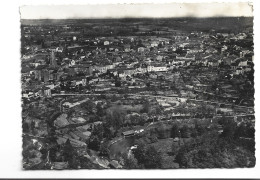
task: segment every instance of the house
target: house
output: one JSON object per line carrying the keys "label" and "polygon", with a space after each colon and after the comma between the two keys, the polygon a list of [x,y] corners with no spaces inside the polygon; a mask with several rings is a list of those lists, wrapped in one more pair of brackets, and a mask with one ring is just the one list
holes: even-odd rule
{"label": "house", "polygon": [[69,67],[71,67],[75,65],[76,64],[75,60],[72,59],[69,63]]}
{"label": "house", "polygon": [[68,162],[53,162],[53,164],[51,168],[52,169],[58,170],[67,169],[69,166]]}
{"label": "house", "polygon": [[231,64],[231,68],[232,70],[236,70],[238,66],[238,63],[236,62],[232,63]]}
{"label": "house", "polygon": [[72,146],[75,147],[81,147],[86,146],[86,143],[72,138],[69,138],[64,135],[63,137],[58,136],[56,141],[57,141],[58,144],[61,145],[65,144],[67,141],[69,139]]}
{"label": "house", "polygon": [[104,45],[106,46],[110,44],[109,41],[104,41]]}
{"label": "house", "polygon": [[242,68],[240,66],[238,69],[237,67],[235,74],[240,75],[238,74],[243,74],[244,72]]}
{"label": "house", "polygon": [[82,86],[86,86],[87,82],[87,79],[83,78],[85,79],[82,79]]}
{"label": "house", "polygon": [[145,48],[143,47],[138,47],[137,51],[141,53],[145,51]]}
{"label": "house", "polygon": [[148,65],[147,70],[149,72],[153,71],[158,72],[163,71],[167,71],[167,67],[163,65],[157,64],[153,64],[155,65]]}
{"label": "house", "polygon": [[228,57],[227,57],[223,59],[224,65],[231,65],[232,59]]}
{"label": "house", "polygon": [[36,62],[35,63],[31,63],[29,64],[35,67],[36,67],[40,65],[42,64]]}
{"label": "house", "polygon": [[135,135],[135,131],[134,130],[130,130],[128,131],[122,132],[122,135],[125,137],[129,137]]}
{"label": "house", "polygon": [[216,108],[217,115],[218,114],[231,115],[235,114],[234,113],[234,111],[230,108]]}
{"label": "house", "polygon": [[219,62],[218,61],[214,59],[215,60],[211,59],[209,60],[208,61],[208,67],[218,67],[219,66]]}
{"label": "house", "polygon": [[223,126],[221,125],[217,125],[217,129],[219,134],[223,133]]}
{"label": "house", "polygon": [[105,66],[99,65],[98,67],[97,65],[95,66],[94,67],[95,70],[100,72],[101,73],[106,73],[107,71],[107,67]]}
{"label": "house", "polygon": [[189,90],[193,90],[194,88],[194,86],[190,85],[185,85],[187,89],[188,87]]}
{"label": "house", "polygon": [[242,67],[246,67],[247,65],[247,60],[241,60],[238,65],[238,66]]}
{"label": "house", "polygon": [[89,84],[93,84],[96,83],[96,84],[100,81],[98,80],[100,79],[96,78],[91,80],[90,79]]}
{"label": "house", "polygon": [[190,53],[191,54],[186,54],[185,59],[186,60],[193,60],[194,62],[195,58],[195,55]]}
{"label": "house", "polygon": [[136,73],[146,73],[147,71],[147,67],[145,66],[146,67],[142,66],[138,67],[140,68],[136,68]]}
{"label": "house", "polygon": [[81,138],[81,139],[85,141],[89,139],[91,134],[91,132],[89,131],[82,132],[80,131],[74,131],[74,134]]}
{"label": "house", "polygon": [[245,68],[245,72],[248,72],[252,70],[250,66],[248,66]]}
{"label": "house", "polygon": [[48,88],[53,89],[54,89],[55,85],[53,83],[45,86]]}
{"label": "house", "polygon": [[199,84],[195,84],[195,90],[203,90],[204,91],[210,88],[212,86],[210,85],[203,84],[197,83]]}
{"label": "house", "polygon": [[61,47],[57,47],[55,51],[58,52],[63,52],[63,48]]}
{"label": "house", "polygon": [[123,167],[117,162],[119,161],[113,160],[109,163],[109,166],[113,169],[119,169]]}
{"label": "house", "polygon": [[124,51],[126,52],[130,52],[131,48],[130,50],[130,45],[128,44],[126,45],[124,45]]}
{"label": "house", "polygon": [[125,75],[131,75],[135,73],[135,68],[128,68],[123,70]]}
{"label": "house", "polygon": [[178,142],[180,140],[179,137],[175,137],[173,140],[174,142]]}
{"label": "house", "polygon": [[41,97],[42,96],[42,92],[40,88],[34,90],[34,95],[35,97],[39,97],[40,96]]}
{"label": "house", "polygon": [[27,98],[28,99],[34,97],[34,93],[32,92],[23,92],[22,95],[23,98]]}
{"label": "house", "polygon": [[43,87],[43,93],[45,97],[51,97],[51,89],[48,87]]}
{"label": "house", "polygon": [[151,47],[158,47],[159,42],[155,41],[152,41],[151,43]]}
{"label": "house", "polygon": [[163,56],[159,55],[156,57],[157,62],[158,61],[162,61],[163,60]]}

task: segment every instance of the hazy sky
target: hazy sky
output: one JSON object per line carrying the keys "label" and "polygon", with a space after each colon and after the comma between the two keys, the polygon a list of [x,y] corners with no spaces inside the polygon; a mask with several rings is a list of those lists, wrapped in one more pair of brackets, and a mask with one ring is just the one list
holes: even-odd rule
{"label": "hazy sky", "polygon": [[78,18],[113,18],[136,17],[184,17],[188,16],[199,17],[227,16],[253,16],[251,6],[244,2],[238,3],[199,3],[195,4],[185,3],[155,4],[121,4],[117,5],[113,4],[107,5],[56,5],[50,6],[46,5],[32,6],[24,6],[20,7],[21,19],[55,19]]}

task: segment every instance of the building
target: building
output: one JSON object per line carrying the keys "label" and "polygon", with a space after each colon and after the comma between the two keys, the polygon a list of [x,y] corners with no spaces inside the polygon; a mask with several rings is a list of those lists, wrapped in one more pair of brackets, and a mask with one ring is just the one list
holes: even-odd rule
{"label": "building", "polygon": [[82,86],[86,86],[87,84],[87,79],[82,79]]}
{"label": "building", "polygon": [[128,131],[122,132],[122,135],[125,137],[129,137],[135,135],[135,131],[134,130],[130,130]]}
{"label": "building", "polygon": [[158,72],[163,71],[167,71],[167,67],[162,65],[150,65],[147,67],[147,71],[149,72],[153,71]]}
{"label": "building", "polygon": [[50,79],[50,74],[48,70],[47,69],[43,69],[45,70],[42,70],[42,74],[43,80],[45,83],[49,81],[50,80],[49,77]]}
{"label": "building", "polygon": [[130,52],[131,48],[130,50],[130,45],[128,44],[124,46],[124,51],[126,52]]}
{"label": "building", "polygon": [[238,74],[236,75],[243,74],[244,73],[243,69],[240,67],[238,68],[237,68],[235,73]]}
{"label": "building", "polygon": [[54,50],[52,50],[51,53],[50,61],[50,65],[53,67],[57,67],[57,64]]}
{"label": "building", "polygon": [[52,96],[51,93],[51,89],[48,87],[44,87],[43,89],[43,93],[45,97],[51,97]]}
{"label": "building", "polygon": [[50,168],[53,169],[58,170],[67,169],[69,166],[68,162],[53,162],[53,166]]}
{"label": "building", "polygon": [[106,46],[110,44],[109,41],[104,41],[104,45]]}

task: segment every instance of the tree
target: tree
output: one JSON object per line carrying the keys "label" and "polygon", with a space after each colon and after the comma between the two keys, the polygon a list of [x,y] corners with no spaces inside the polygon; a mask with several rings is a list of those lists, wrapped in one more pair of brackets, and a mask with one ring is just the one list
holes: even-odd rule
{"label": "tree", "polygon": [[23,133],[29,133],[29,127],[28,123],[24,122],[23,122],[22,126],[23,130]]}
{"label": "tree", "polygon": [[76,112],[75,109],[71,108],[70,108],[67,113],[68,117],[70,117]]}
{"label": "tree", "polygon": [[235,130],[237,126],[236,127],[236,123],[232,120],[226,119],[226,120],[223,125],[223,131],[221,135],[221,137],[223,137],[228,140],[232,140],[234,137]]}
{"label": "tree", "polygon": [[149,146],[147,147],[143,142],[139,141],[137,143],[137,148],[133,150],[134,157],[137,159],[138,163],[139,166],[143,166],[148,169],[150,169],[161,168],[162,164],[162,159],[160,155],[157,151],[154,146]]}
{"label": "tree", "polygon": [[90,113],[93,114],[94,113],[94,109],[96,106],[94,102],[93,104],[93,102],[89,100],[89,101],[82,103],[80,106],[85,109]]}
{"label": "tree", "polygon": [[33,120],[30,125],[30,128],[32,132],[35,130],[35,122]]}
{"label": "tree", "polygon": [[96,107],[97,109],[97,115],[100,116],[104,116],[105,114],[105,112],[101,104],[102,103],[98,103]]}
{"label": "tree", "polygon": [[123,159],[124,168],[127,169],[138,169],[142,168],[142,166],[138,164],[138,162],[136,158],[131,155],[129,157],[125,152],[122,157]]}
{"label": "tree", "polygon": [[157,169],[162,167],[162,159],[160,155],[157,151],[154,146],[151,146],[147,148],[144,164],[145,168],[150,169]]}
{"label": "tree", "polygon": [[162,114],[163,110],[161,107],[162,106],[157,106],[155,109],[155,113],[158,115]]}
{"label": "tree", "polygon": [[73,155],[72,158],[68,163],[70,168],[73,169],[78,169],[81,163],[80,162],[79,158],[77,156]]}
{"label": "tree", "polygon": [[179,145],[174,144],[176,143],[172,143],[172,148],[171,146],[172,154],[173,155],[177,155],[180,148]]}
{"label": "tree", "polygon": [[178,163],[180,167],[187,168],[190,160],[191,160],[189,157],[188,151],[188,147],[185,145],[183,146],[179,149],[178,153],[175,158],[176,162]]}
{"label": "tree", "polygon": [[109,150],[107,145],[109,144],[105,143],[102,143],[100,147],[100,151],[99,155],[102,156],[109,157]]}
{"label": "tree", "polygon": [[74,150],[71,144],[69,139],[68,139],[65,144],[63,148],[63,155],[66,161],[68,161],[72,159],[72,156],[74,152]]}
{"label": "tree", "polygon": [[151,143],[159,142],[158,141],[158,139],[156,135],[154,134],[151,135],[147,137],[150,139]]}
{"label": "tree", "polygon": [[111,139],[114,135],[111,129],[112,128],[114,127],[110,127],[106,121],[103,125],[104,131],[104,135],[103,133],[104,137],[104,138],[109,139]]}
{"label": "tree", "polygon": [[97,135],[95,135],[91,137],[88,145],[89,148],[96,151],[99,151],[101,142],[100,141],[100,140]]}
{"label": "tree", "polygon": [[148,113],[150,109],[150,105],[149,101],[145,100],[145,103],[144,101],[143,106],[140,112],[143,113]]}
{"label": "tree", "polygon": [[180,131],[178,126],[175,122],[175,124],[173,124],[171,131],[171,135],[173,138],[178,137],[180,137]]}
{"label": "tree", "polygon": [[[255,128],[248,125],[247,124],[247,129],[246,133],[249,138],[255,138]],[[248,126],[249,126],[249,127],[248,128]]]}
{"label": "tree", "polygon": [[189,127],[185,124],[180,130],[181,136],[183,138],[189,138],[190,136],[190,131]]}
{"label": "tree", "polygon": [[125,112],[121,110],[117,109],[118,110],[115,110],[111,112],[108,113],[107,117],[107,121],[109,125],[110,125],[117,130],[120,129],[123,124],[125,117]]}
{"label": "tree", "polygon": [[134,157],[137,159],[139,165],[140,164],[141,164],[145,162],[146,153],[145,144],[141,142],[137,142],[137,148],[133,150]]}
{"label": "tree", "polygon": [[196,138],[198,135],[197,129],[196,128],[192,128],[191,131],[191,137]]}
{"label": "tree", "polygon": [[72,146],[69,139],[68,139],[65,144],[63,148],[63,154],[65,161],[68,161],[69,167],[73,169],[77,169],[80,164],[78,158],[77,153]]}
{"label": "tree", "polygon": [[115,83],[115,87],[121,87],[121,81],[116,81]]}
{"label": "tree", "polygon": [[247,137],[247,128],[245,124],[243,123],[241,123],[236,129],[234,133],[234,138],[236,138],[236,139],[240,137]]}
{"label": "tree", "polygon": [[94,136],[97,136],[99,138],[97,139],[102,139],[104,134],[104,128],[102,124],[96,124],[98,125],[94,125],[92,132],[93,137]]}
{"label": "tree", "polygon": [[198,137],[199,136],[203,135],[206,131],[206,130],[205,126],[197,124],[195,124],[195,129],[197,133]]}

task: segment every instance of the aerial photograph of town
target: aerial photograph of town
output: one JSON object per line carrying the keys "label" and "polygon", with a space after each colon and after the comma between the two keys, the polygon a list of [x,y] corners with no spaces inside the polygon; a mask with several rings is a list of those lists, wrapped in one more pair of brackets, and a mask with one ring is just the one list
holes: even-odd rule
{"label": "aerial photograph of town", "polygon": [[23,158],[22,166],[24,170],[100,169],[153,169],[214,168],[253,168],[256,162],[255,151],[254,81],[254,62],[253,17],[240,16],[238,17],[204,17],[136,18],[115,18],[25,19],[21,19],[21,77]]}

